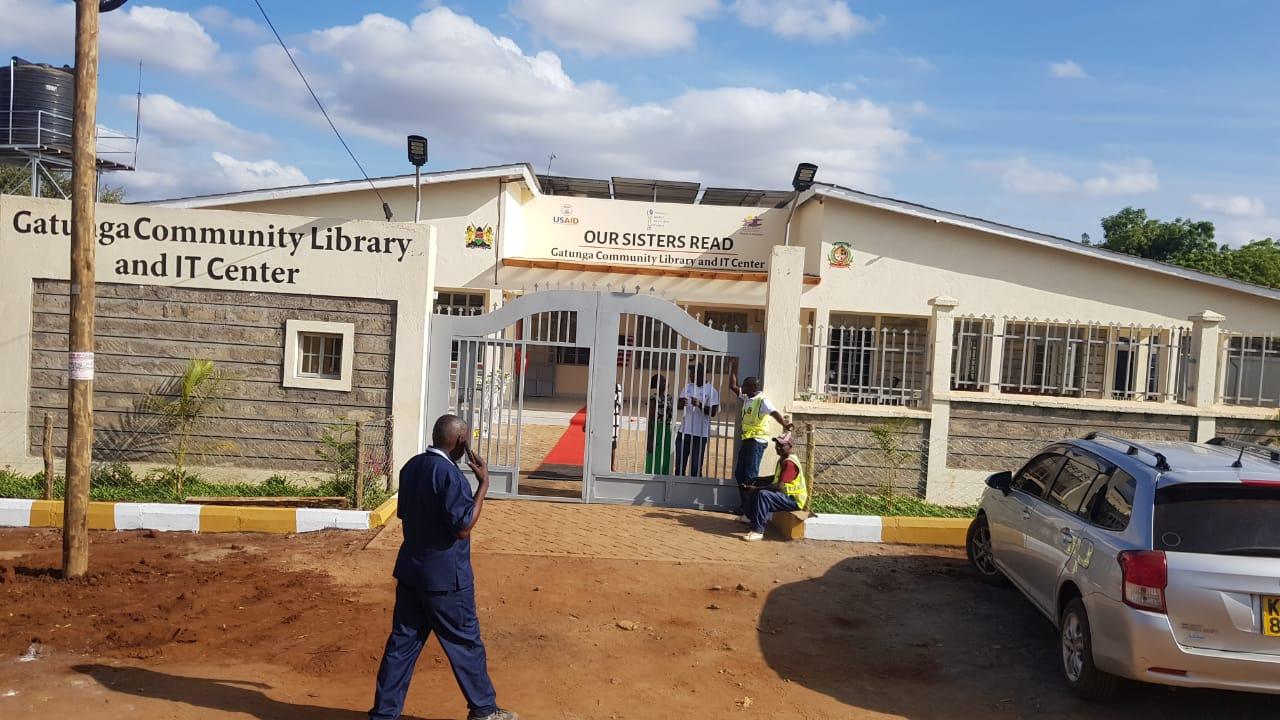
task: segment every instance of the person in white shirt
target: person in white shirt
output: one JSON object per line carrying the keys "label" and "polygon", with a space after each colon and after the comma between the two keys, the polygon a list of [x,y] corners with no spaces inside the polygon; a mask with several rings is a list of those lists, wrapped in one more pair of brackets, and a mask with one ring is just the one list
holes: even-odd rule
{"label": "person in white shirt", "polygon": [[697,364],[692,370],[693,382],[686,384],[678,399],[677,407],[684,411],[680,432],[676,439],[676,475],[702,477],[702,468],[711,431],[711,419],[719,413],[720,398],[715,386],[707,382],[705,368],[702,364]]}

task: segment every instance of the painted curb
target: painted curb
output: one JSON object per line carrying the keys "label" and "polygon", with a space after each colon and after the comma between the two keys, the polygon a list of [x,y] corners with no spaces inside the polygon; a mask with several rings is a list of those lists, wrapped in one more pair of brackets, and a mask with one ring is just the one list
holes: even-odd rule
{"label": "painted curb", "polygon": [[805,537],[809,539],[854,542],[937,545],[963,547],[971,520],[967,518],[889,517],[854,515],[820,514],[808,519],[805,524]]}
{"label": "painted curb", "polygon": [[[89,530],[148,530],[182,532],[249,532],[283,534],[310,532],[329,529],[350,530],[366,530],[382,526],[395,512],[395,496],[374,511],[305,508],[272,508],[151,503],[134,503],[90,502],[88,513]],[[0,527],[54,528],[63,526],[63,502],[58,501],[0,498]]]}

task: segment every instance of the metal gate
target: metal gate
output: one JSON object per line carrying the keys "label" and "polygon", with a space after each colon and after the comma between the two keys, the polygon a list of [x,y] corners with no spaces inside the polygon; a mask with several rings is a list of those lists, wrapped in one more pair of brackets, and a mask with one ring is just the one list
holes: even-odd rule
{"label": "metal gate", "polygon": [[[652,296],[602,291],[544,291],[523,296],[490,313],[473,316],[432,315],[430,320],[426,409],[429,422],[447,411],[460,415],[472,426],[474,448],[489,461],[492,496],[726,509],[738,503],[732,475],[739,401],[727,389],[732,372],[741,379],[760,372],[761,335],[706,326],[674,304]],[[703,423],[678,406],[681,396],[711,397],[720,395],[719,412]],[[699,453],[702,460],[700,475],[691,470]]]}

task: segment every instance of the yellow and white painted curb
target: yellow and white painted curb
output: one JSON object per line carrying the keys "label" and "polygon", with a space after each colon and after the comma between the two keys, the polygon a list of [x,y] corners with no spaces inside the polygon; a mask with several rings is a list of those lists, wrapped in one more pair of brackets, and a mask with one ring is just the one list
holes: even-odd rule
{"label": "yellow and white painted curb", "polygon": [[[366,530],[381,527],[395,514],[397,498],[394,496],[377,509],[370,511],[312,508],[279,508],[119,502],[89,502],[88,528],[99,530],[144,530],[190,532],[255,532],[285,534],[310,532],[329,529],[350,530]],[[63,502],[55,501],[0,498],[0,527],[61,527],[63,519]]]}
{"label": "yellow and white painted curb", "polygon": [[889,517],[855,515],[819,514],[805,520],[804,537],[811,540],[956,546],[964,546],[971,518]]}

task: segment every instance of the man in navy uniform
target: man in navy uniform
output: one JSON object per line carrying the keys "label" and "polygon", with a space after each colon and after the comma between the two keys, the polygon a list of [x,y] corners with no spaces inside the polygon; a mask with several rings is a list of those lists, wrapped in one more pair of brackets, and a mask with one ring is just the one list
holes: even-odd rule
{"label": "man in navy uniform", "polygon": [[[489,484],[486,462],[468,448],[469,426],[456,415],[444,415],[437,420],[432,430],[432,446],[406,463],[400,473],[398,515],[402,521],[404,536],[393,574],[398,581],[391,631],[378,674],[374,704],[369,714],[370,720],[399,719],[417,658],[431,632],[435,632],[450,662],[457,681],[469,707],[468,720],[517,720],[517,714],[497,708],[495,691],[488,674],[485,648],[480,635],[475,603],[473,574],[470,558],[470,535],[478,520]],[[457,464],[464,456],[479,483],[474,494]]]}

